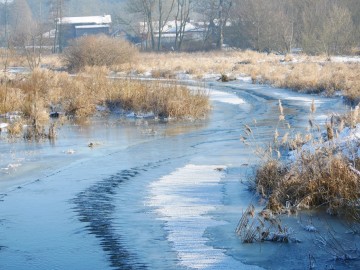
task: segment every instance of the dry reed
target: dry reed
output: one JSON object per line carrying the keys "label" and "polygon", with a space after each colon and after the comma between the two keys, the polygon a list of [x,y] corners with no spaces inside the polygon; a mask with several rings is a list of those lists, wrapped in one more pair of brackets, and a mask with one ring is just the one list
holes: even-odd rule
{"label": "dry reed", "polygon": [[157,117],[183,119],[197,119],[206,117],[210,109],[208,93],[204,91],[192,91],[185,87],[174,84],[156,82],[145,82],[133,80],[115,80],[107,78],[109,70],[105,68],[85,68],[84,72],[72,77],[65,73],[57,73],[46,70],[35,69],[30,75],[15,78],[8,82],[0,84],[0,113],[5,113],[15,111],[21,112],[31,128],[28,128],[26,137],[30,138],[38,135],[42,137],[53,137],[55,131],[46,132],[49,122],[49,113],[54,112],[62,112],[66,115],[78,118],[85,118],[95,114],[97,106],[107,106],[112,109],[116,106],[125,111],[133,111],[138,114],[145,113],[152,113]]}
{"label": "dry reed", "polygon": [[229,77],[246,76],[251,76],[253,83],[265,83],[280,87],[293,89],[297,91],[317,93],[323,92],[328,95],[332,95],[337,91],[342,91],[347,98],[352,101],[357,101],[360,97],[360,64],[355,62],[348,62],[340,63],[327,61],[326,57],[318,56],[294,55],[288,55],[284,56],[271,54],[259,53],[249,50],[245,51],[204,52],[192,53],[163,53],[159,54],[151,53],[141,53],[140,56],[142,60],[131,66],[127,65],[122,65],[117,69],[139,74],[147,72],[152,72],[157,77],[169,77],[170,73],[172,78],[176,73],[184,73],[189,74],[196,78],[203,78],[207,74],[216,74],[220,79],[222,74]]}

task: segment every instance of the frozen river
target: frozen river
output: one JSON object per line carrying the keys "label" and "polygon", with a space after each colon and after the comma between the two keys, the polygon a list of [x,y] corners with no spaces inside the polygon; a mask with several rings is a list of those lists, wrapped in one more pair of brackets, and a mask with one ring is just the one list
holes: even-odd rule
{"label": "frozen river", "polygon": [[[194,123],[161,123],[143,120],[121,120],[113,118],[96,120],[87,126],[65,126],[60,129],[57,141],[52,144],[46,142],[42,143],[8,142],[3,134],[0,140],[0,269],[87,269],[307,269],[309,249],[312,240],[297,244],[266,244],[243,245],[236,235],[235,229],[243,211],[251,201],[256,204],[258,199],[249,191],[244,183],[252,173],[252,166],[260,162],[252,150],[258,145],[270,140],[278,123],[278,99],[282,99],[287,119],[294,129],[307,125],[310,104],[314,97],[317,106],[316,117],[318,122],[326,120],[333,110],[346,110],[340,98],[332,99],[306,95],[237,81],[229,83],[208,82],[207,86],[211,91],[213,110],[208,120]],[[245,147],[239,139],[245,124],[252,126],[256,135],[253,147]],[[314,255],[321,266],[330,265],[323,249]],[[92,148],[87,147],[90,142],[94,144]],[[300,234],[299,238],[308,236]]]}

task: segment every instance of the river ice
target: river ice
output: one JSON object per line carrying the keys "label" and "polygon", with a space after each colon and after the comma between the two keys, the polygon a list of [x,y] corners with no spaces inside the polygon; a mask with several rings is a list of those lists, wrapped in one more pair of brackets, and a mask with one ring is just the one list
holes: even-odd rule
{"label": "river ice", "polygon": [[[120,120],[115,117],[96,119],[88,126],[67,126],[59,130],[59,137],[55,144],[47,143],[8,142],[3,134],[0,140],[0,211],[0,269],[184,269],[307,269],[309,250],[322,268],[334,265],[339,269],[348,269],[341,263],[330,261],[325,248],[320,249],[314,243],[314,236],[302,228],[310,225],[319,228],[319,234],[325,232],[324,220],[310,214],[303,218],[300,224],[296,218],[286,218],[286,222],[296,231],[303,243],[291,245],[277,244],[265,244],[243,245],[236,235],[235,229],[243,210],[252,202],[260,209],[262,205],[245,184],[259,160],[252,150],[268,142],[278,124],[278,98],[282,99],[286,117],[293,127],[294,131],[307,125],[309,114],[309,102],[314,98],[317,104],[317,116],[330,115],[333,110],[343,111],[347,109],[339,98],[326,98],[295,93],[265,86],[252,85],[245,81],[222,83],[212,81],[205,86],[212,91],[213,110],[208,120],[191,123],[165,123],[144,119],[134,119]],[[254,147],[246,147],[239,140],[245,124],[253,126],[256,118]],[[351,248],[358,238],[341,234]],[[327,222],[340,232],[345,230],[330,217]],[[89,142],[97,142],[93,148],[88,147]],[[356,262],[349,262],[351,267],[356,268]],[[10,163],[20,165],[11,168]]]}

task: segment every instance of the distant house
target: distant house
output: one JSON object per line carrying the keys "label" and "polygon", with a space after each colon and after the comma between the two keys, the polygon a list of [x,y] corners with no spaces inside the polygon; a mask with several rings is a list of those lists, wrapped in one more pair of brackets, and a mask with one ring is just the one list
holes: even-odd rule
{"label": "distant house", "polygon": [[[184,29],[183,27],[184,35],[184,39],[187,40],[199,41],[203,40],[206,32],[206,31],[205,27],[199,26],[192,22],[188,22],[185,25]],[[175,43],[176,33],[180,31],[180,22],[173,21],[169,21],[165,26],[162,32],[162,42],[167,43]],[[159,36],[159,32],[157,31],[156,30],[155,35],[157,37]]]}
{"label": "distant house", "polygon": [[[192,22],[186,22],[184,29],[183,27],[184,40],[193,41],[202,41],[205,37],[207,29],[206,30],[206,25],[199,23],[191,21]],[[177,36],[181,30],[180,31],[181,21],[168,21],[164,26],[161,32],[161,39],[163,45],[173,45]],[[142,35],[143,42],[147,42],[149,38],[148,32],[149,34],[148,24],[145,22],[139,22],[139,30],[141,37]],[[157,39],[159,36],[159,22],[153,22],[154,35]]]}
{"label": "distant house", "polygon": [[73,17],[64,17],[57,19],[57,24],[59,32],[58,34],[59,42],[60,47],[64,47],[68,44],[69,40],[77,38],[84,36],[102,34],[109,35],[110,33],[111,15],[105,15],[103,16],[95,16]]}

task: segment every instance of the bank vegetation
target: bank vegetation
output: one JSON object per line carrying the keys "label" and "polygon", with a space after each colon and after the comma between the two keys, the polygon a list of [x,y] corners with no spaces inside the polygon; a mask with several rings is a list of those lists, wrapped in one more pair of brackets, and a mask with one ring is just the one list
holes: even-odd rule
{"label": "bank vegetation", "polygon": [[[15,115],[19,116],[19,120],[12,121],[9,130],[14,134],[21,131],[18,121],[23,121],[34,130],[28,129],[38,136],[47,136],[52,133],[43,129],[49,126],[49,117],[65,116],[69,118],[84,119],[91,117],[98,112],[115,112],[124,114],[135,113],[139,115],[150,114],[155,118],[172,119],[202,119],[206,117],[210,109],[208,93],[204,91],[196,91],[174,83],[166,83],[158,81],[142,81],[126,79],[108,79],[109,71],[105,68],[92,68],[88,67],[75,76],[71,76],[67,73],[38,69],[26,75],[22,74],[11,78],[2,78],[0,86],[0,113],[5,117]],[[31,133],[28,137],[33,137]]]}

